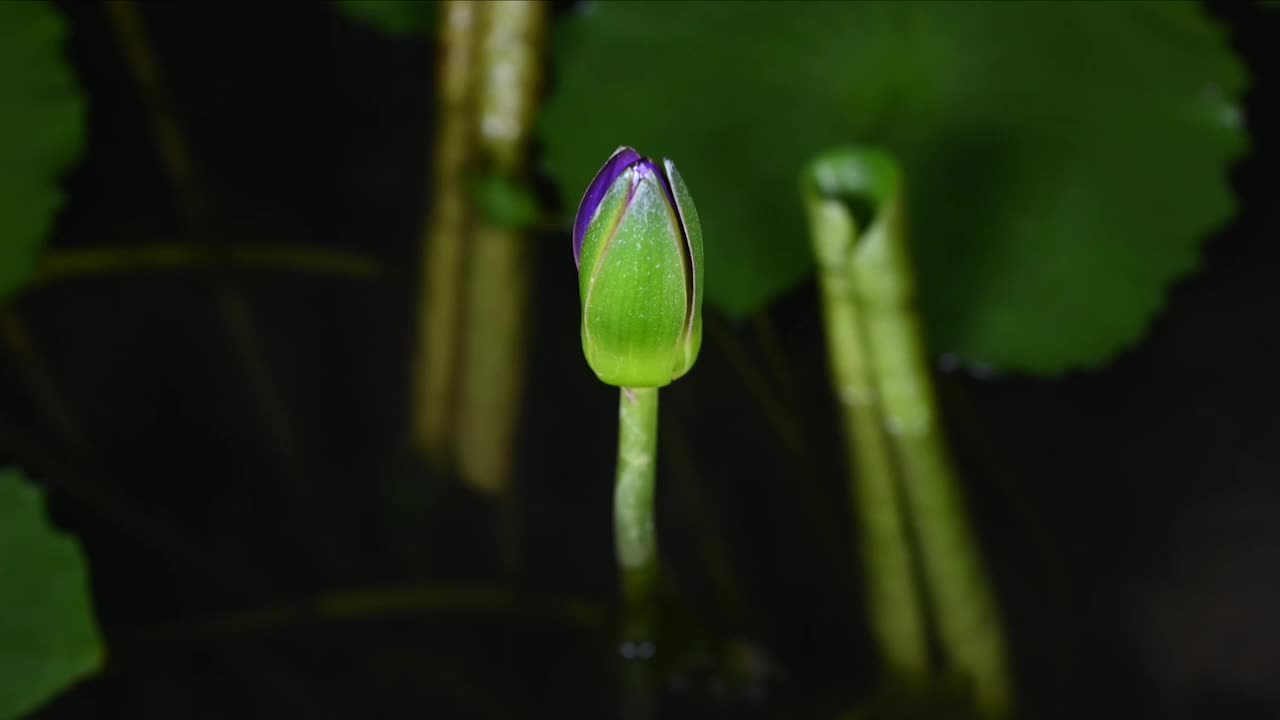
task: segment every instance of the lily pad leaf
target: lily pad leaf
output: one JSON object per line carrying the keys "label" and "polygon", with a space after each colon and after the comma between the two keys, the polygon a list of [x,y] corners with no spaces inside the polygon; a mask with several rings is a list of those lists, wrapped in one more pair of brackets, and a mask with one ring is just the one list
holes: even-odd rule
{"label": "lily pad leaf", "polygon": [[0,718],[14,718],[28,713],[77,680],[99,669],[104,655],[92,611],[85,560],[76,542],[46,522],[42,493],[13,470],[0,470]]}
{"label": "lily pad leaf", "polygon": [[66,30],[62,16],[50,3],[39,1],[0,3],[0,303],[12,295],[31,276],[64,196],[59,185],[60,176],[80,157],[85,137],[84,101],[73,71],[62,53]]}
{"label": "lily pad leaf", "polygon": [[547,168],[572,209],[600,159],[621,144],[674,159],[697,194],[706,235],[707,300],[733,317],[754,312],[808,279],[812,267],[799,200],[798,176],[807,162],[825,149],[852,144],[879,146],[897,155],[904,167],[919,300],[932,350],[996,369],[1048,372],[1098,364],[1139,339],[1172,282],[1196,267],[1199,243],[1234,211],[1227,170],[1247,147],[1237,103],[1247,78],[1221,31],[1196,3],[871,3],[685,2],[681,3],[592,3],[564,20],[554,36],[556,82],[541,124]]}
{"label": "lily pad leaf", "polygon": [[389,34],[432,34],[435,25],[436,3],[425,0],[339,0],[337,6],[349,17],[368,23]]}

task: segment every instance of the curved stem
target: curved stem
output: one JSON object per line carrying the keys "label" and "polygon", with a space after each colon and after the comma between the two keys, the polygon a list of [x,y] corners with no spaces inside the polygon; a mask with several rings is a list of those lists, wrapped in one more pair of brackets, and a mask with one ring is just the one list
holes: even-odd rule
{"label": "curved stem", "polygon": [[915,578],[905,511],[894,468],[890,445],[879,418],[873,374],[865,344],[865,320],[856,303],[855,290],[846,269],[856,235],[851,216],[840,202],[809,196],[806,201],[818,272],[832,378],[843,415],[850,463],[850,494],[858,518],[859,542],[865,574],[865,594],[871,629],[879,646],[889,675],[895,680],[922,687],[929,675],[928,643],[922,594]]}
{"label": "curved stem", "polygon": [[[839,293],[825,293],[832,356],[865,368],[866,396],[853,401],[845,418],[851,426],[878,427],[878,434],[865,429],[851,434],[858,455],[888,458],[861,469],[860,484],[880,483],[867,475],[896,476],[896,506],[862,507],[864,527],[874,524],[881,513],[900,513],[898,524],[909,532],[908,550],[915,550],[923,587],[917,595],[928,611],[945,663],[971,683],[977,708],[986,717],[1006,717],[1012,704],[1002,620],[939,422],[926,351],[914,302],[914,281],[904,227],[903,182],[896,162],[884,153],[853,148],[824,155],[812,167],[806,183],[806,199],[813,225],[814,237],[822,265],[831,282],[842,283]],[[867,209],[869,218],[854,218],[856,208]],[[839,248],[823,248],[827,241],[842,243]],[[870,574],[878,569],[869,561]]]}

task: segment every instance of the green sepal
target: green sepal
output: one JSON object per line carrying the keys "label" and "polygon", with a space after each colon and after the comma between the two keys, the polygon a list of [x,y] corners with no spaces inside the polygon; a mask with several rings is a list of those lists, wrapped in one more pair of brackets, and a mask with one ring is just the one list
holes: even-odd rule
{"label": "green sepal", "polygon": [[702,339],[702,304],[704,288],[704,264],[703,241],[700,219],[688,188],[673,162],[666,160],[664,165],[687,236],[688,250],[687,257],[693,267],[686,269],[692,279],[691,287],[692,295],[691,319],[686,329],[672,378],[677,379],[689,371],[697,359]]}

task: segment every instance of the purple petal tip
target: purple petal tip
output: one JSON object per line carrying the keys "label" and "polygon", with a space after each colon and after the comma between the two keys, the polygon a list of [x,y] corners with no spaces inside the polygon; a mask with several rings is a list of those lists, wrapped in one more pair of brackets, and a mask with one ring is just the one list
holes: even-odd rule
{"label": "purple petal tip", "polygon": [[573,247],[575,266],[579,265],[582,245],[586,230],[597,211],[602,200],[619,175],[638,161],[643,159],[634,149],[624,146],[618,148],[592,180],[587,189],[579,206],[575,219],[573,233]]}

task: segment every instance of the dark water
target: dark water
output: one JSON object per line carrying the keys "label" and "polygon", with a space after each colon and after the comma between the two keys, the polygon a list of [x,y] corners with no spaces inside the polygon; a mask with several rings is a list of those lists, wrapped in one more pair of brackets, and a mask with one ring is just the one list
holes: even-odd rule
{"label": "dark water", "polygon": [[[319,5],[237,7],[145,5],[145,17],[211,202],[202,234],[215,242],[298,244],[363,252],[386,266],[379,280],[262,273],[231,278],[236,296],[218,301],[217,278],[189,273],[130,274],[57,283],[29,293],[18,305],[69,408],[61,421],[42,411],[10,358],[0,358],[1,453],[52,488],[56,521],[80,534],[90,558],[97,608],[111,654],[107,670],[39,712],[38,718],[417,717],[616,717],[619,693],[610,623],[615,601],[609,518],[615,393],[590,377],[579,352],[576,279],[563,236],[535,238],[536,315],[514,498],[505,506],[470,494],[405,456],[415,257],[427,187],[433,51],[427,42],[386,38]],[[939,374],[948,426],[1006,602],[1026,717],[1264,718],[1280,714],[1280,443],[1279,325],[1271,291],[1277,262],[1277,75],[1270,44],[1280,30],[1280,12],[1235,6],[1219,8],[1254,75],[1247,106],[1255,152],[1233,175],[1240,198],[1239,218],[1206,244],[1202,272],[1178,285],[1145,342],[1105,369],[1054,380]],[[855,578],[837,418],[830,402],[813,286],[798,288],[760,319],[737,325],[711,313],[702,356],[690,377],[663,392],[659,530],[668,574],[667,615],[653,670],[666,679],[662,717],[835,717],[877,682]],[[99,7],[69,3],[70,51],[90,96],[90,142],[53,241],[56,248],[188,240],[130,78]],[[247,307],[270,380],[260,391],[223,319],[228,307]],[[497,526],[513,527],[515,553],[504,553]]]}

